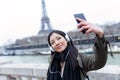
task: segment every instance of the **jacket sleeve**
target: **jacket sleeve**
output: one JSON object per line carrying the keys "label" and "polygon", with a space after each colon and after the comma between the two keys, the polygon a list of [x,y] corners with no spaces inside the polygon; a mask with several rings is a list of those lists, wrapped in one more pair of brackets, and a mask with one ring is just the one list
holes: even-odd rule
{"label": "jacket sleeve", "polygon": [[101,68],[105,66],[107,59],[107,50],[108,52],[107,48],[107,44],[106,40],[104,36],[102,38],[98,38],[96,35],[95,40],[95,42],[93,48],[93,54],[89,55],[82,54],[80,55],[81,57],[82,64],[85,71],[87,72],[92,70],[96,70]]}

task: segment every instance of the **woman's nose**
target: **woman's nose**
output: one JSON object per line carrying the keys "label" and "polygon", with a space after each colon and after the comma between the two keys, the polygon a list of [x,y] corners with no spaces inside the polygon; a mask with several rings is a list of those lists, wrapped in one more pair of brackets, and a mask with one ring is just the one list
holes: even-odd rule
{"label": "woman's nose", "polygon": [[59,41],[55,41],[55,44],[58,45],[59,43]]}

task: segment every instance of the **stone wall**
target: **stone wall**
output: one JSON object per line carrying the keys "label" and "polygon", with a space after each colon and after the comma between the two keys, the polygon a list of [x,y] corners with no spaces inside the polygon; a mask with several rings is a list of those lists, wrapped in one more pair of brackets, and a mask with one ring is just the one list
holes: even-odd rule
{"label": "stone wall", "polygon": [[[0,65],[0,80],[44,80],[46,79],[46,75],[48,66],[48,64],[3,64],[5,65]],[[120,80],[120,66],[111,65],[107,65],[103,68],[95,71],[90,71],[88,74],[88,75],[90,79],[91,80]]]}

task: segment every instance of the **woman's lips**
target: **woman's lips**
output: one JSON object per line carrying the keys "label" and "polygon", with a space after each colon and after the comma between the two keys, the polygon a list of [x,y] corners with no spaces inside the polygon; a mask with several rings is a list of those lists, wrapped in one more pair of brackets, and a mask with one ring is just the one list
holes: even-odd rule
{"label": "woman's lips", "polygon": [[63,46],[60,45],[56,46],[56,49],[61,49],[62,47]]}

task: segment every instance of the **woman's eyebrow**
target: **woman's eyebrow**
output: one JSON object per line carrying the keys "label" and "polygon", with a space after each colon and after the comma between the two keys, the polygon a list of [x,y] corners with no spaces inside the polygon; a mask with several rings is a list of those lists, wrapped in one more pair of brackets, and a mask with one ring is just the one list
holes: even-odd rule
{"label": "woman's eyebrow", "polygon": [[[54,38],[56,39],[62,36],[58,35]],[[54,39],[50,40],[50,42],[55,40],[52,40]]]}

